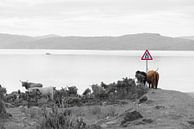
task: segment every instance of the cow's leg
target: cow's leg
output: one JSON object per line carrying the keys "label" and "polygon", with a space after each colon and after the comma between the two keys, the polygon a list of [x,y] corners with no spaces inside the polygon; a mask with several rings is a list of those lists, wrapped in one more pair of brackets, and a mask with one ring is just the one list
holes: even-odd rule
{"label": "cow's leg", "polygon": [[155,83],[154,82],[155,88],[156,90],[157,88],[157,82],[158,84],[157,79],[158,81],[157,76],[156,74],[155,77],[154,81]]}
{"label": "cow's leg", "polygon": [[152,80],[151,87],[153,90],[154,88],[154,84]]}
{"label": "cow's leg", "polygon": [[154,88],[157,89],[157,84],[155,79],[155,83],[154,86],[155,84]]}
{"label": "cow's leg", "polygon": [[153,78],[152,87],[154,90],[155,88],[155,80]]}
{"label": "cow's leg", "polygon": [[152,88],[155,89],[155,77],[153,75],[152,84]]}
{"label": "cow's leg", "polygon": [[156,89],[157,89],[159,78],[159,74],[157,74],[156,79]]}
{"label": "cow's leg", "polygon": [[149,88],[150,88],[150,84],[151,83],[147,82]]}

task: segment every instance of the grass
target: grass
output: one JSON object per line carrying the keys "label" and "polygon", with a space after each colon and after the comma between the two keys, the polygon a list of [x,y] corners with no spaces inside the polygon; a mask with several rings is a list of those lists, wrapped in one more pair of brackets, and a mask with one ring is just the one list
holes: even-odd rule
{"label": "grass", "polygon": [[89,108],[89,113],[93,115],[97,115],[102,114],[102,110],[101,106],[94,106]]}
{"label": "grass", "polygon": [[33,119],[38,118],[43,114],[43,112],[41,108],[35,107],[28,108],[26,107],[20,107],[20,110],[23,114],[24,112],[26,116],[28,116]]}
{"label": "grass", "polygon": [[117,111],[116,113],[116,108],[113,106],[93,106],[89,107],[89,113],[94,116],[97,116],[98,119],[103,119],[109,117],[113,117],[118,115]]}
{"label": "grass", "polygon": [[5,128],[2,122],[0,122],[0,129],[5,129]]}
{"label": "grass", "polygon": [[39,126],[38,124],[37,129],[101,129],[101,127],[97,125],[87,125],[84,121],[82,117],[77,118],[72,114],[72,110],[70,109],[66,109],[62,111],[59,111],[57,107],[55,105],[53,108],[52,106],[52,110],[50,113],[45,107],[42,111],[42,117],[41,115]]}

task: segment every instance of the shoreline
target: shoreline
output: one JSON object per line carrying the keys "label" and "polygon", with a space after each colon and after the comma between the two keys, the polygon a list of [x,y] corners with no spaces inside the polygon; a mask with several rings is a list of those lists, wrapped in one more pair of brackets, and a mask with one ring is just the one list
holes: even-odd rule
{"label": "shoreline", "polygon": [[[55,55],[96,55],[109,56],[107,55],[114,56],[142,56],[142,54],[146,51],[142,50],[69,50],[49,49],[0,49],[0,55],[48,55],[46,56]],[[173,51],[155,50],[149,50],[151,54],[151,55],[158,56],[194,56],[194,51],[177,51],[171,50]]]}

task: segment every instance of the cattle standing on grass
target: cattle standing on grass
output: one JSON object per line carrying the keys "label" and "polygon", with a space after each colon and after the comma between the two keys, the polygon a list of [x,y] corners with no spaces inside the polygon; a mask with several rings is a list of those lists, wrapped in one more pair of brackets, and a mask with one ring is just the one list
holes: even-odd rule
{"label": "cattle standing on grass", "polygon": [[42,87],[44,86],[40,83],[35,83],[24,81],[26,82],[20,81],[21,82],[23,87],[25,87],[28,91],[29,88],[38,87]]}
{"label": "cattle standing on grass", "polygon": [[29,88],[28,91],[31,92],[40,92],[42,96],[49,96],[52,101],[53,99],[55,87],[31,87],[33,88]]}
{"label": "cattle standing on grass", "polygon": [[53,100],[54,93],[55,87],[42,87],[44,86],[40,83],[25,82],[23,82],[21,81],[23,87],[24,87],[30,92],[40,92],[41,94],[41,95],[45,96],[49,96],[51,100],[52,99]]}
{"label": "cattle standing on grass", "polygon": [[152,88],[157,89],[159,78],[159,73],[157,71],[151,70],[147,72],[147,81],[149,85],[149,88]]}
{"label": "cattle standing on grass", "polygon": [[137,78],[138,83],[144,84],[145,86],[147,78],[147,74],[145,72],[141,71],[136,71],[135,77]]}

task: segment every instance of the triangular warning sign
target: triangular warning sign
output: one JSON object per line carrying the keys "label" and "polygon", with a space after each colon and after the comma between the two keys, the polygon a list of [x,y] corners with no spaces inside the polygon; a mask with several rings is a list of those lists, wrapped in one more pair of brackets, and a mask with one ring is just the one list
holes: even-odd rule
{"label": "triangular warning sign", "polygon": [[152,56],[151,55],[147,49],[141,58],[141,60],[153,60]]}

